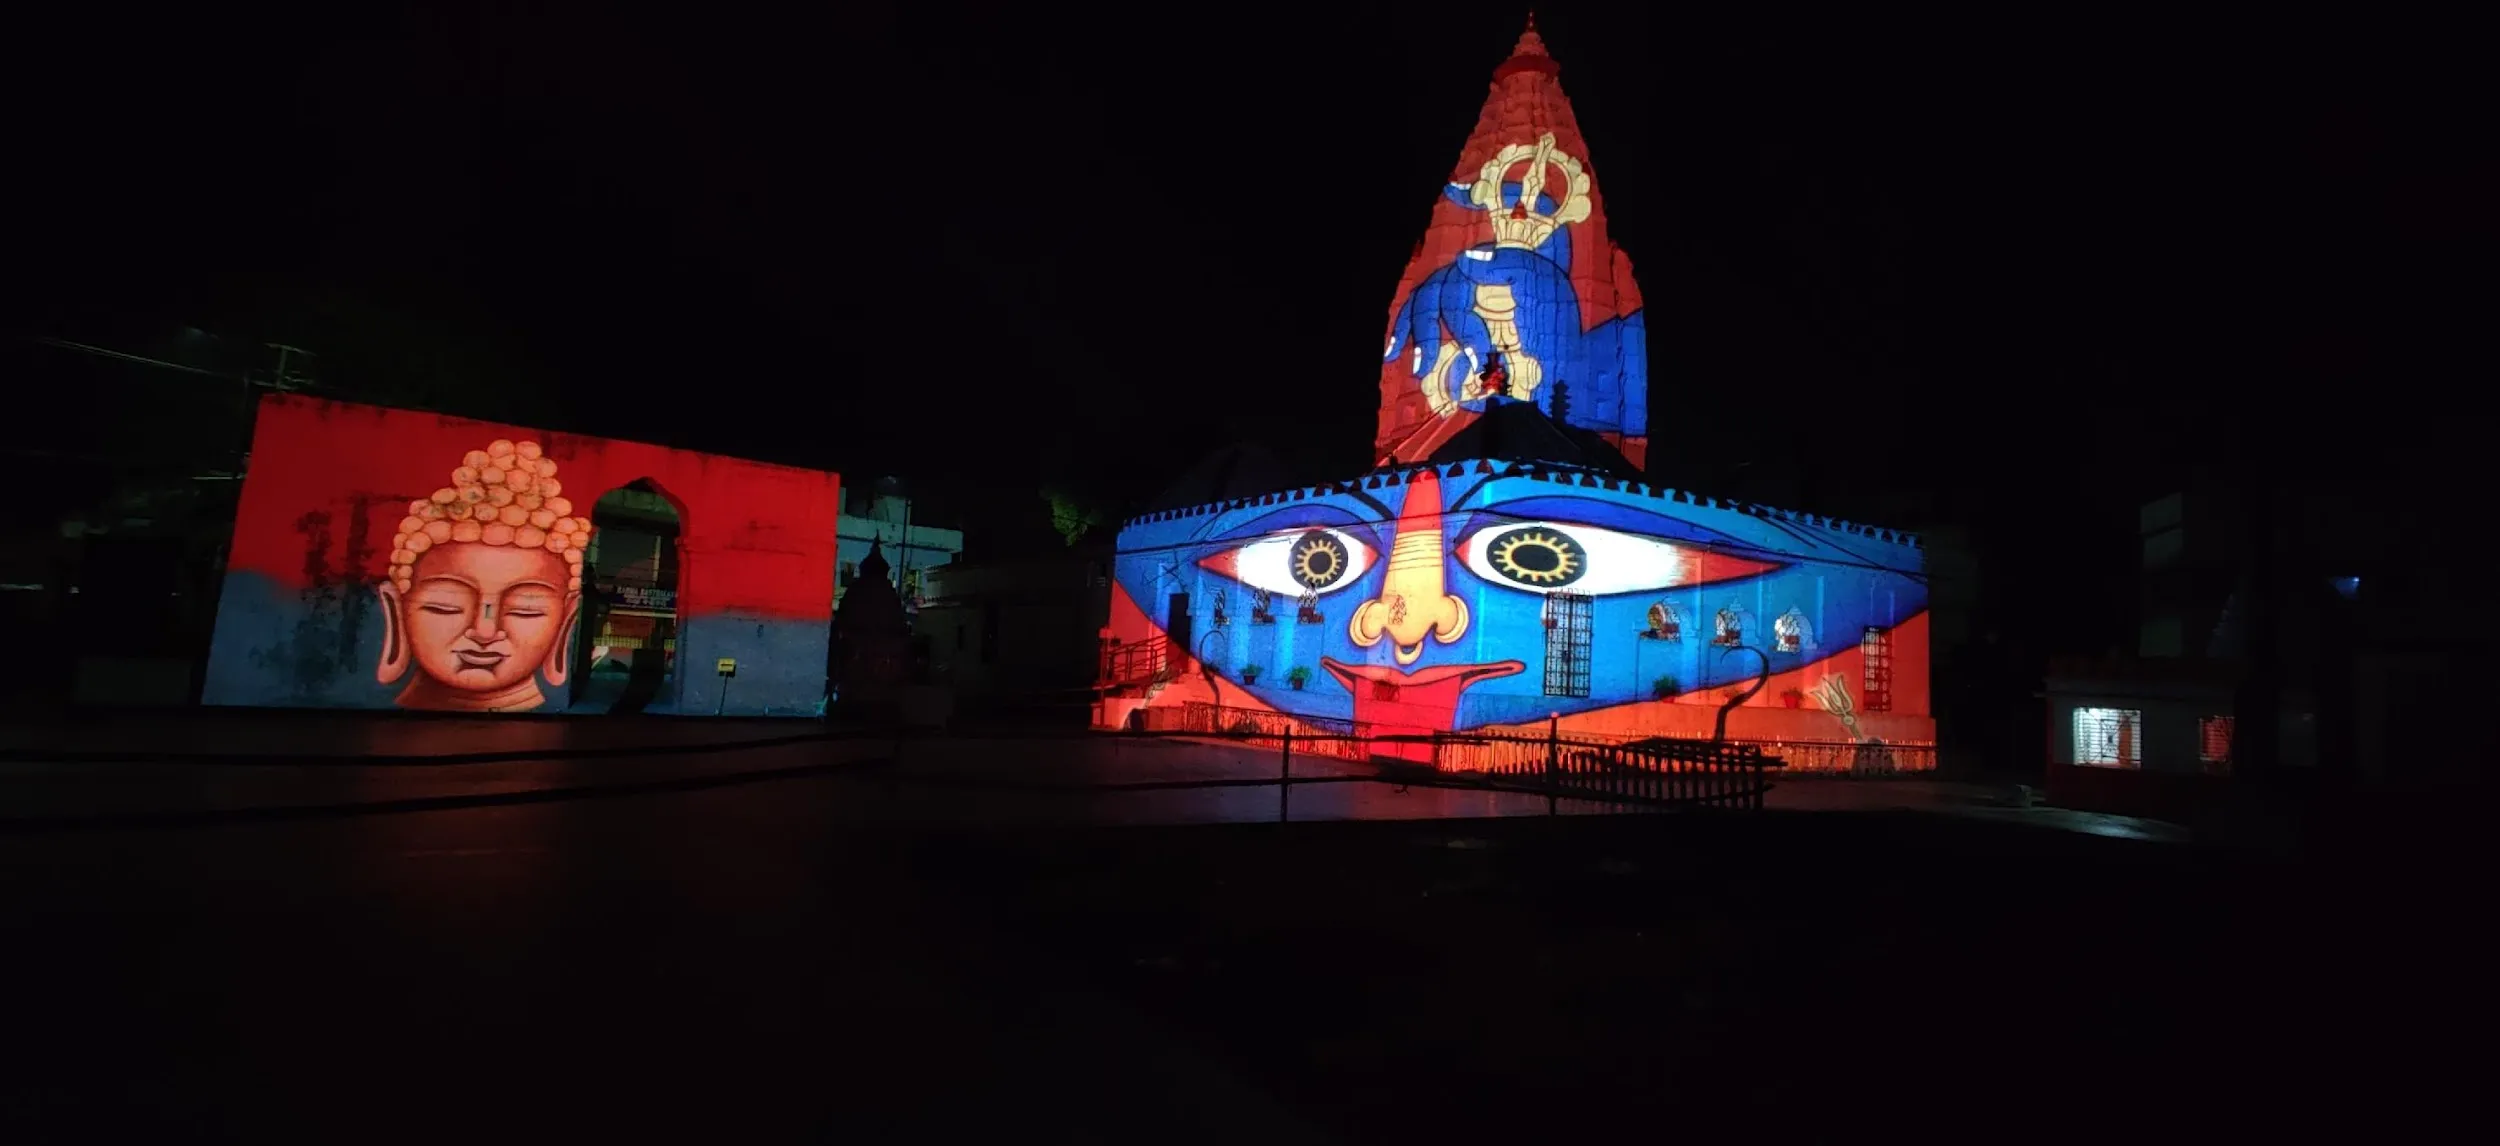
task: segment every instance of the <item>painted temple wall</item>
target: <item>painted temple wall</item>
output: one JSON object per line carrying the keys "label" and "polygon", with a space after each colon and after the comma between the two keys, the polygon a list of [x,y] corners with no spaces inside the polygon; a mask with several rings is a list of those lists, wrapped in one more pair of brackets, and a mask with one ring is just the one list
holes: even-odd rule
{"label": "painted temple wall", "polygon": [[[578,585],[556,585],[566,567],[539,554],[552,530],[527,517],[522,528],[429,546],[425,554],[396,549],[411,513],[445,491],[459,497],[477,475],[464,461],[493,448],[529,442],[552,471],[529,495],[541,510],[561,496],[575,518],[591,518],[600,495],[641,479],[658,488],[679,514],[678,671],[649,711],[741,715],[813,714],[823,697],[834,578],[839,476],[664,447],[289,395],[270,395],[260,405],[205,681],[203,702],[216,705],[369,708],[455,708],[478,690],[460,678],[480,674],[536,681],[539,701],[504,711],[562,712],[580,675],[566,662],[580,605]],[[449,574],[435,583],[457,597],[423,602],[418,587],[452,554],[533,563],[549,601],[478,593]],[[502,643],[466,633],[487,603],[503,608],[513,630]],[[714,669],[723,658],[738,662],[727,683]],[[533,642],[523,628],[557,630]],[[443,655],[428,642],[460,646]]]}
{"label": "painted temple wall", "polygon": [[[1109,637],[1129,646],[1187,631],[1169,683],[1108,701],[1099,719],[1118,725],[1131,709],[1201,702],[1418,731],[1545,726],[1553,716],[1567,733],[1708,737],[1731,690],[1748,689],[1766,667],[1768,684],[1728,716],[1730,738],[1932,744],[1924,553],[1905,537],[1797,515],[1762,515],[1592,478],[1488,475],[1466,464],[1386,475],[1356,488],[1330,487],[1135,521],[1120,533]],[[1341,561],[1341,573],[1313,577],[1300,552],[1325,552],[1318,565]],[[1880,688],[1870,695],[1869,653],[1882,662]]]}

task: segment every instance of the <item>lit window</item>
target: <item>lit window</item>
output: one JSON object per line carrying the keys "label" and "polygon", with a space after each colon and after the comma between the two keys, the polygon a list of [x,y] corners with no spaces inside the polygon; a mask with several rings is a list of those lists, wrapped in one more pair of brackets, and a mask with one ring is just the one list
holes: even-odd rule
{"label": "lit window", "polygon": [[2073,719],[2073,741],[2075,762],[2079,765],[2124,768],[2141,768],[2141,734],[2142,714],[2140,710],[2089,707],[2076,709]]}
{"label": "lit window", "polygon": [[2201,718],[2199,723],[2200,743],[2200,761],[2208,774],[2228,775],[2230,771],[2235,722],[2233,716],[2217,715]]}

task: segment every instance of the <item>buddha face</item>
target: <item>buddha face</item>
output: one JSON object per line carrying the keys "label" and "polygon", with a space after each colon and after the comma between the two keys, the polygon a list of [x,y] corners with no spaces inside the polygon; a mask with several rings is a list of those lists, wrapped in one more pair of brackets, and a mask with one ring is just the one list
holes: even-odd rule
{"label": "buddha face", "polygon": [[562,685],[567,677],[567,638],[578,617],[579,593],[571,588],[571,567],[561,554],[543,549],[456,541],[431,547],[416,557],[407,590],[388,583],[380,589],[388,625],[379,677],[386,684],[399,678],[412,660],[421,676],[400,699],[402,706],[516,710],[544,703],[532,676],[543,673],[550,685]]}

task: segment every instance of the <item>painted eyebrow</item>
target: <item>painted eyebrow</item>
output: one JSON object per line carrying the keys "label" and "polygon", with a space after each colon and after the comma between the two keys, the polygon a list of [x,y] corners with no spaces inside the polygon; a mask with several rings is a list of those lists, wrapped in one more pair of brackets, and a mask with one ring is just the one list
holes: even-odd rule
{"label": "painted eyebrow", "polygon": [[1203,539],[1202,544],[1219,545],[1251,540],[1281,533],[1320,528],[1351,529],[1373,524],[1345,507],[1323,504],[1283,507]]}

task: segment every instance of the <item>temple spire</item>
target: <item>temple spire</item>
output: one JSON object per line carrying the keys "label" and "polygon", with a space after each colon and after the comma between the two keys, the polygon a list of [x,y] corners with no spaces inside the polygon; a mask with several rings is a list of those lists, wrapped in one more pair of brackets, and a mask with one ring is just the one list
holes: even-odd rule
{"label": "temple spire", "polygon": [[1559,75],[1559,66],[1548,53],[1536,28],[1535,14],[1533,8],[1528,15],[1526,26],[1511,54],[1495,71],[1494,77],[1497,81],[1510,75],[1525,71],[1540,72],[1549,75]]}
{"label": "temple spire", "polygon": [[1535,11],[1531,9],[1528,14],[1525,30],[1513,50],[1512,56],[1531,55],[1541,56],[1547,55],[1536,27]]}

